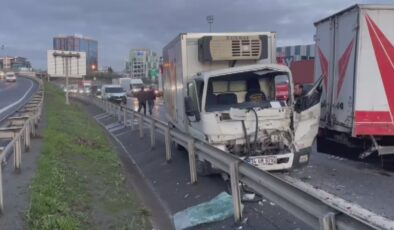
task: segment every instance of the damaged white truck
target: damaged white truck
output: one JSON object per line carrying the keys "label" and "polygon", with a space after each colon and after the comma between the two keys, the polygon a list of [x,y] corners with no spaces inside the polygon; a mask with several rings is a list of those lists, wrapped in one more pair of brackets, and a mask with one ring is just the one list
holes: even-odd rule
{"label": "damaged white truck", "polygon": [[[310,151],[318,129],[320,113],[321,78],[317,83],[308,93],[295,101],[293,94],[293,81],[291,73],[288,67],[276,64],[275,33],[184,33],[179,35],[163,49],[163,75],[166,118],[176,128],[216,147],[239,157],[249,163],[263,170],[283,170],[308,164]],[[198,170],[201,175],[208,171],[212,168],[207,161],[199,158]],[[287,84],[288,97],[283,97],[283,84]],[[280,96],[275,94],[278,84],[282,85]]]}

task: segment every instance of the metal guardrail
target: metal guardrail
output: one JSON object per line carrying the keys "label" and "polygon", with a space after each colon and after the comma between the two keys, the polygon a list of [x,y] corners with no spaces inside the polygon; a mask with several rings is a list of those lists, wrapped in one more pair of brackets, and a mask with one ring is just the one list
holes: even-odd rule
{"label": "metal guardrail", "polygon": [[13,154],[13,158],[14,168],[17,173],[21,173],[22,157],[22,146],[25,146],[25,151],[29,151],[31,146],[31,135],[36,137],[36,129],[41,116],[44,97],[43,84],[42,80],[34,77],[27,77],[39,83],[39,90],[34,95],[27,104],[17,111],[15,116],[9,117],[6,120],[7,126],[0,128],[0,139],[8,142],[6,146],[0,148],[0,214],[4,212],[4,199],[3,194],[2,171],[3,162],[6,162],[8,154]]}
{"label": "metal guardrail", "polygon": [[139,137],[144,138],[144,126],[149,127],[151,149],[155,147],[156,141],[155,135],[156,131],[164,135],[165,139],[165,159],[170,162],[172,156],[171,149],[171,142],[173,141],[183,146],[187,149],[189,157],[190,179],[192,183],[196,183],[198,179],[196,168],[196,155],[207,160],[216,167],[222,170],[230,175],[231,187],[234,209],[234,216],[236,222],[241,221],[242,215],[240,192],[239,183],[242,182],[259,194],[264,196],[274,202],[287,211],[310,226],[316,229],[329,230],[341,229],[351,230],[374,229],[394,229],[394,222],[371,212],[360,207],[357,207],[358,210],[349,209],[348,203],[335,205],[316,195],[311,192],[304,191],[288,182],[269,173],[261,170],[249,164],[234,156],[198,140],[186,134],[174,129],[169,125],[164,122],[154,118],[145,116],[126,107],[111,103],[94,97],[80,96],[75,97],[94,104],[113,116],[117,117],[118,121],[134,130],[135,128],[134,121],[138,120]]}

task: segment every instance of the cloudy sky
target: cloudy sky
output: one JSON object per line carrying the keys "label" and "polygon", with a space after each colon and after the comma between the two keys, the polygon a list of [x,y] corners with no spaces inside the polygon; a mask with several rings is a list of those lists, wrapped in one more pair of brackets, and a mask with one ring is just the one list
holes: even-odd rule
{"label": "cloudy sky", "polygon": [[181,32],[206,32],[210,30],[206,20],[206,15],[214,15],[213,32],[273,31],[277,31],[278,45],[312,44],[314,31],[313,22],[356,3],[393,3],[393,0],[362,0],[358,1],[348,0],[205,0],[13,0],[0,0],[1,5],[0,16],[0,45],[4,45],[4,49],[0,49],[0,56],[7,55],[27,57],[32,63],[33,67],[46,69],[46,50],[52,48],[52,37],[58,35],[82,34],[97,39],[99,43],[99,66],[110,66],[119,71],[123,69],[130,48],[146,47],[161,53],[163,46]]}

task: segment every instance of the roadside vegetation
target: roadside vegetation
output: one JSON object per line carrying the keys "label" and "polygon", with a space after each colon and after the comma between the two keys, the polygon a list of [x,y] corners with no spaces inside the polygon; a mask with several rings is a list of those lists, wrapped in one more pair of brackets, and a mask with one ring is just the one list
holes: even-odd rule
{"label": "roadside vegetation", "polygon": [[37,171],[31,187],[30,206],[26,213],[28,229],[68,229],[150,229],[149,218],[149,213],[139,205],[126,182],[122,172],[121,165],[116,155],[113,151],[103,130],[84,112],[81,104],[73,103],[69,106],[64,105],[64,94],[48,83],[46,87],[45,115],[47,119],[46,127],[43,132],[43,150],[40,157]]}

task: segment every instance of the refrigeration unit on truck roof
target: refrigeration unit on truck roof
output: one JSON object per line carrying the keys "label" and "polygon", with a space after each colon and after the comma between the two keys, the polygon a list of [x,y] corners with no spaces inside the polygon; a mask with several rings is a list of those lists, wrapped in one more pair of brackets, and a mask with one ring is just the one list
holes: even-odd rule
{"label": "refrigeration unit on truck roof", "polygon": [[264,59],[268,58],[268,35],[249,35],[238,36],[224,35],[222,36],[204,36],[198,40],[198,53],[200,62],[224,61],[247,60],[257,60]]}
{"label": "refrigeration unit on truck roof", "polygon": [[315,23],[316,31],[315,79],[324,76],[320,127],[322,132],[320,137],[344,143],[349,146],[355,147],[366,146],[360,157],[364,157],[374,152],[378,152],[387,163],[394,165],[394,56],[394,5],[355,5]]}

